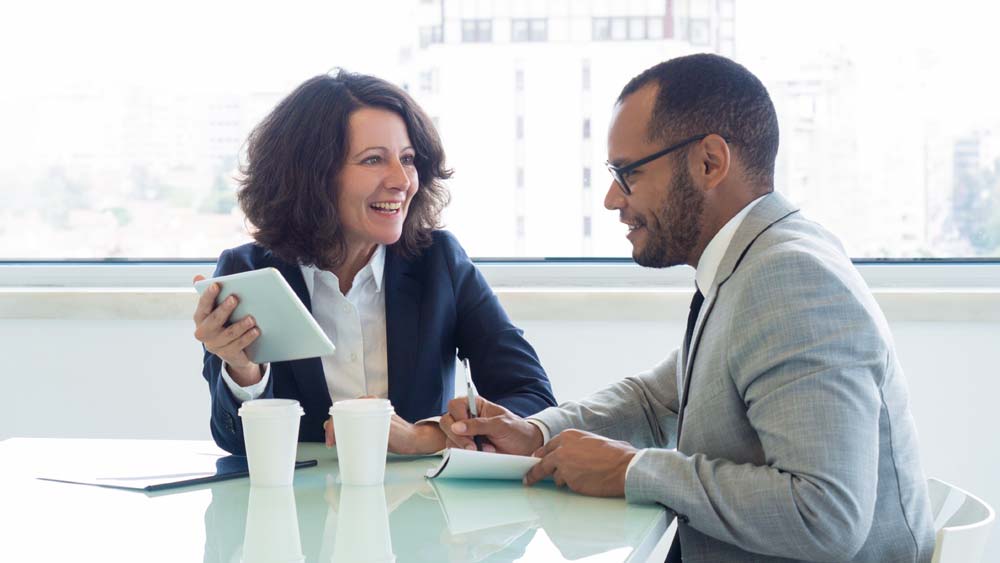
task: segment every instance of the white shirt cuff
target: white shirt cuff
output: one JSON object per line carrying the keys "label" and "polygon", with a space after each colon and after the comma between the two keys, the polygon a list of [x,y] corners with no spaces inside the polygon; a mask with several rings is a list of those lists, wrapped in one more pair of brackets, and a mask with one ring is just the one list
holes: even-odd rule
{"label": "white shirt cuff", "polygon": [[647,449],[641,449],[634,455],[627,467],[626,472],[626,481],[628,477],[628,473],[631,469],[643,455],[645,453],[649,450]]}
{"label": "white shirt cuff", "polygon": [[528,418],[526,421],[536,426],[541,431],[543,439],[543,446],[551,439],[550,432],[548,428],[544,423],[539,420],[531,418]]}
{"label": "white shirt cuff", "polygon": [[416,421],[415,425],[431,423],[435,424],[439,424],[441,416],[433,416]]}
{"label": "white shirt cuff", "polygon": [[262,379],[257,383],[246,387],[242,387],[235,382],[228,373],[227,369],[227,365],[224,360],[221,365],[221,375],[227,386],[233,395],[240,403],[259,398],[263,393],[269,380],[269,363],[265,367]]}

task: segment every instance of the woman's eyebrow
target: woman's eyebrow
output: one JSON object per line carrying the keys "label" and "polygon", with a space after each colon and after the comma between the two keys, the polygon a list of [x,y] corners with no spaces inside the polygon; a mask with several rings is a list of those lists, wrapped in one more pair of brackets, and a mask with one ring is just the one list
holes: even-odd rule
{"label": "woman's eyebrow", "polygon": [[360,156],[364,153],[370,150],[379,150],[383,152],[388,152],[384,146],[368,146],[354,154],[351,158],[356,158]]}

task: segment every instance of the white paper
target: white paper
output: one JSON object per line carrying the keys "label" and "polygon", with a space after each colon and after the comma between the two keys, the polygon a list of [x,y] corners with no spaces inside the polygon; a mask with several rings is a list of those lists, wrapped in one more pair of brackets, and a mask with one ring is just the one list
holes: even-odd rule
{"label": "white paper", "polygon": [[539,462],[541,458],[451,448],[445,451],[441,464],[437,468],[429,469],[425,475],[429,478],[480,479],[496,479],[521,480],[532,467]]}

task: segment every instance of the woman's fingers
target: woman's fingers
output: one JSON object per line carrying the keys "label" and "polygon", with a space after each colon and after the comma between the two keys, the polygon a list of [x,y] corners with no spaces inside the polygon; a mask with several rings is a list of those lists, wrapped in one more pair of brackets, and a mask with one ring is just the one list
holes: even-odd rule
{"label": "woman's fingers", "polygon": [[[193,318],[194,322],[198,324],[214,310],[214,302],[219,290],[219,283],[212,283],[202,294],[199,298],[196,307]],[[205,279],[202,275],[196,275],[193,281],[196,282]]]}
{"label": "woman's fingers", "polygon": [[[224,346],[228,341],[219,343],[219,339],[226,321],[227,321],[238,303],[238,299],[234,296],[230,296],[223,303],[216,307],[199,321],[196,320],[196,328],[194,334],[195,338],[207,346],[211,345],[217,348]],[[196,312],[196,316],[201,313]],[[235,339],[235,336],[229,340]],[[238,333],[242,334],[243,330]],[[206,291],[206,295],[210,292]]]}
{"label": "woman's fingers", "polygon": [[335,445],[335,436],[332,416],[329,419],[325,421],[323,425],[325,432],[325,442],[327,449]]}
{"label": "woman's fingers", "polygon": [[208,351],[216,355],[234,367],[241,368],[249,364],[251,361],[244,350],[260,336],[260,330],[256,326],[245,331],[233,340],[220,345],[215,344],[225,342],[224,338],[214,341],[206,342],[205,346]]}

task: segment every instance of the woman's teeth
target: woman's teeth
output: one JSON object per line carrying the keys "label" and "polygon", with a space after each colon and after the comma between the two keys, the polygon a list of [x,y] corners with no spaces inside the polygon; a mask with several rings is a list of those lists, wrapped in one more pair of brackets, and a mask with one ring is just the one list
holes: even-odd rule
{"label": "woman's teeth", "polygon": [[372,208],[380,211],[389,212],[396,212],[401,209],[402,203],[400,202],[380,202],[371,204]]}

